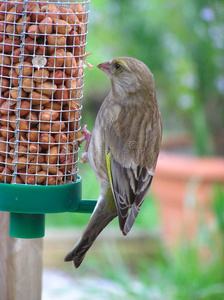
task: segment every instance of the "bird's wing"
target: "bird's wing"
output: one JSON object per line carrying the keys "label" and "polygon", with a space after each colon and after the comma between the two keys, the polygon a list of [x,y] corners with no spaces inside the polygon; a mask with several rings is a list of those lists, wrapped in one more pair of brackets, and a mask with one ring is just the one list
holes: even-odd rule
{"label": "bird's wing", "polygon": [[141,206],[146,196],[151,183],[160,147],[160,137],[161,135],[158,117],[154,119],[148,109],[141,111],[135,107],[124,107],[121,110],[117,119],[112,126],[108,127],[105,132],[106,140],[106,156],[107,168],[110,182],[116,203],[121,231],[126,235],[130,230],[137,216]]}

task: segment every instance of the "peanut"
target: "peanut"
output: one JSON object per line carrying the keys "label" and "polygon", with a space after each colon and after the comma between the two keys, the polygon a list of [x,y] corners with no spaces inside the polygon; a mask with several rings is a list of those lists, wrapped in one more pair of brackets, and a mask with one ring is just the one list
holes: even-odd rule
{"label": "peanut", "polygon": [[33,82],[33,78],[29,77],[24,77],[22,81],[22,85],[23,91],[27,92],[28,93],[29,93],[34,89],[35,85],[34,80]]}
{"label": "peanut", "polygon": [[25,76],[30,76],[32,73],[32,64],[30,62],[24,61],[23,63],[19,63],[15,64],[15,70],[18,76],[19,74],[20,76],[20,72],[22,72],[22,75]]}
{"label": "peanut", "polygon": [[20,118],[19,123],[19,130],[23,131],[27,131],[29,128],[29,124],[27,120]]}
{"label": "peanut", "polygon": [[5,164],[8,169],[12,172],[14,172],[13,159],[9,156],[8,155],[5,159]]}
{"label": "peanut", "polygon": [[67,22],[72,25],[77,24],[79,23],[79,19],[77,17],[74,13],[72,9],[70,8],[63,7],[59,7],[59,11],[61,12],[61,18]]}
{"label": "peanut", "polygon": [[79,92],[77,88],[77,79],[73,78],[70,78],[66,80],[66,86],[68,89],[70,94],[70,98],[72,99],[76,99],[78,95],[78,91]]}
{"label": "peanut", "polygon": [[41,166],[43,171],[48,172],[52,174],[57,174],[58,170],[57,164],[56,166],[55,164],[47,165],[46,164]]}
{"label": "peanut", "polygon": [[1,53],[0,56],[0,65],[3,66],[9,66],[11,64],[10,59],[10,57],[5,55]]}
{"label": "peanut", "polygon": [[6,16],[6,23],[17,23],[15,22],[19,19],[19,15],[17,14],[16,13],[15,7],[12,7],[9,11]]}
{"label": "peanut", "polygon": [[4,164],[5,160],[4,156],[2,155],[0,155],[0,164]]}
{"label": "peanut", "polygon": [[40,125],[40,131],[45,131],[49,132],[50,130],[50,123],[41,122]]}
{"label": "peanut", "polygon": [[67,142],[67,138],[66,134],[61,132],[62,133],[56,133],[54,137],[54,138],[56,142],[57,143],[62,144],[66,144]]}
{"label": "peanut", "polygon": [[32,153],[39,153],[43,150],[42,149],[41,145],[40,145],[36,143],[31,143],[29,146],[29,152]]}
{"label": "peanut", "polygon": [[41,12],[47,13],[47,16],[53,18],[58,19],[58,8],[55,4],[51,3],[46,3],[46,5],[43,5],[41,8]]}
{"label": "peanut", "polygon": [[18,76],[15,70],[13,69],[12,68],[9,72],[9,76],[11,77],[11,81],[13,86],[18,87],[19,83],[18,85]]}
{"label": "peanut", "polygon": [[66,111],[66,109],[64,109],[63,114],[63,116],[64,120],[71,121],[78,120],[80,116],[79,115],[79,111],[73,111],[69,110],[68,106]]}
{"label": "peanut", "polygon": [[28,140],[32,142],[36,142],[38,141],[38,137],[39,135],[37,129],[38,128],[33,128],[27,133],[26,134],[27,141]]}
{"label": "peanut", "polygon": [[13,134],[13,129],[9,126],[1,126],[0,128],[0,132],[2,136],[3,137],[9,139],[13,137],[14,133]]}
{"label": "peanut", "polygon": [[7,126],[8,122],[9,124],[8,116],[6,115],[2,115],[0,119],[0,124],[4,126]]}
{"label": "peanut", "polygon": [[65,128],[65,124],[64,122],[56,121],[57,122],[52,122],[52,127],[51,125],[52,132],[56,132],[63,131]]}
{"label": "peanut", "polygon": [[[22,100],[20,104],[19,112],[22,117],[27,115],[29,113],[30,109],[30,102],[25,100]],[[15,109],[18,109],[18,107],[16,104]]]}
{"label": "peanut", "polygon": [[12,178],[12,173],[8,168],[4,168],[2,171],[2,173],[0,175],[0,182],[10,183]]}
{"label": "peanut", "polygon": [[6,138],[2,137],[0,137],[0,154],[4,156],[6,156],[6,152],[8,147],[7,148],[8,144],[6,142]]}
{"label": "peanut", "polygon": [[15,137],[11,138],[9,140],[9,146],[14,149],[14,143],[16,139]]}
{"label": "peanut", "polygon": [[53,22],[52,18],[48,17],[45,18],[40,22],[39,27],[39,31],[43,34],[52,34],[53,30]]}
{"label": "peanut", "polygon": [[0,107],[0,112],[3,114],[9,115],[7,114],[13,112],[14,109],[13,109],[16,103],[17,102],[11,99],[8,99],[8,100],[2,103]]}
{"label": "peanut", "polygon": [[31,185],[35,184],[35,176],[33,175],[26,175],[26,171],[25,169],[21,169],[19,173],[20,178],[22,179],[23,183],[29,184],[33,184]]}
{"label": "peanut", "polygon": [[20,91],[18,88],[14,87],[12,89],[11,87],[10,95],[13,99],[17,99],[20,95],[22,98],[26,96],[26,92],[23,90]]}
{"label": "peanut", "polygon": [[47,50],[45,46],[43,45],[39,45],[35,53],[36,55],[45,56],[47,52]]}
{"label": "peanut", "polygon": [[21,49],[19,48],[18,48],[14,50],[11,59],[12,64],[20,63],[19,62],[20,55],[21,57],[22,55],[25,61],[28,58],[29,52],[28,50],[24,48],[23,53],[21,53]]}
{"label": "peanut", "polygon": [[56,178],[55,176],[53,177],[54,176],[49,176],[47,180],[49,186],[50,185],[56,185],[56,181],[57,183]]}
{"label": "peanut", "polygon": [[[16,31],[19,33],[17,34],[21,34],[23,31],[24,18],[22,17],[17,21],[16,26]],[[25,30],[26,32],[29,26],[29,22],[31,21],[31,17],[29,16],[27,16],[25,22],[25,27],[26,25]]]}
{"label": "peanut", "polygon": [[15,149],[11,149],[9,152],[9,157],[13,159],[14,159],[14,155]]}
{"label": "peanut", "polygon": [[47,109],[44,109],[44,110],[40,112],[40,120],[45,121],[43,122],[54,121],[59,117],[59,113],[55,111]]}
{"label": "peanut", "polygon": [[54,18],[54,23],[53,27],[56,34],[68,35],[67,34],[72,30],[72,26],[64,20],[58,19],[59,20],[55,19]]}
{"label": "peanut", "polygon": [[38,116],[36,112],[30,111],[29,111],[27,115],[24,117],[31,122],[31,125],[35,125],[38,124],[39,119],[38,121]]}
{"label": "peanut", "polygon": [[0,69],[0,75],[7,77],[9,77],[9,74],[10,70],[6,67],[4,67]]}
{"label": "peanut", "polygon": [[20,134],[19,139],[20,137],[20,145],[27,147],[28,143],[28,141],[25,135],[25,133],[21,133],[23,134]]}
{"label": "peanut", "polygon": [[37,83],[36,86],[36,88],[35,88],[37,92],[41,93],[41,92],[45,95],[50,96],[55,93],[56,89],[57,91],[57,86],[50,81],[46,81],[46,82],[39,84],[41,83]]}
{"label": "peanut", "polygon": [[[23,182],[20,176],[18,174],[16,177],[16,184],[22,184]],[[11,183],[12,184],[15,182],[12,180]]]}
{"label": "peanut", "polygon": [[77,67],[76,60],[72,53],[70,52],[66,52],[65,66],[65,70],[66,74],[74,77],[75,76],[77,72],[77,68],[75,67]]}
{"label": "peanut", "polygon": [[36,92],[37,91],[32,91],[30,94],[30,98],[31,100],[33,105],[40,105],[41,102],[43,105],[49,102],[50,100],[48,96],[43,93],[42,95],[42,91],[40,88],[40,93]]}
{"label": "peanut", "polygon": [[53,135],[52,137],[49,133],[42,133],[40,136],[40,137],[39,141],[41,145],[44,149],[48,149],[49,145],[51,147],[53,147],[55,142]]}
{"label": "peanut", "polygon": [[18,156],[21,156],[27,153],[27,147],[26,147],[22,145],[21,144],[18,148]]}
{"label": "peanut", "polygon": [[47,67],[48,65],[48,70],[53,70],[55,68],[59,68],[63,66],[65,57],[65,53],[64,49],[58,49],[48,58]]}
{"label": "peanut", "polygon": [[40,184],[45,181],[45,180],[47,177],[47,172],[42,170],[38,172],[37,173],[38,177],[37,175],[37,183]]}
{"label": "peanut", "polygon": [[1,92],[7,91],[10,83],[9,84],[9,80],[5,78],[1,77],[0,76],[0,80]]}
{"label": "peanut", "polygon": [[87,18],[85,11],[83,9],[82,5],[79,3],[75,4],[71,4],[70,7],[77,16],[80,22],[84,22],[82,23],[86,22],[86,18]]}
{"label": "peanut", "polygon": [[36,39],[40,37],[42,35],[38,34],[40,33],[39,28],[40,27],[36,24],[31,25],[29,26],[27,31],[30,38],[31,37],[32,39]]}
{"label": "peanut", "polygon": [[35,71],[33,75],[33,80],[37,83],[42,83],[48,80],[49,76],[49,72],[45,67],[44,69],[40,69]]}
{"label": "peanut", "polygon": [[46,156],[47,161],[51,164],[53,164],[57,163],[58,155],[58,146],[53,146],[55,147],[51,147],[47,152],[47,158]]}
{"label": "peanut", "polygon": [[38,46],[34,40],[30,37],[27,37],[25,40],[24,46],[26,50],[27,49],[29,52],[30,53],[34,53],[35,50],[37,50]]}
{"label": "peanut", "polygon": [[61,70],[55,70],[55,72],[51,72],[50,74],[50,78],[53,80],[56,85],[60,85],[64,83],[67,78],[67,77],[66,73]]}
{"label": "peanut", "polygon": [[49,103],[45,104],[45,108],[56,110],[60,111],[62,108],[61,109],[61,104],[55,101],[54,101],[52,105],[52,102],[47,102]]}
{"label": "peanut", "polygon": [[20,44],[20,40],[15,39],[15,40],[10,39],[12,38],[5,38],[4,43],[0,44],[0,52],[4,52],[3,51],[6,53],[12,52],[15,48],[18,48]]}
{"label": "peanut", "polygon": [[54,95],[55,97],[55,99],[59,100],[63,100],[61,101],[66,100],[66,102],[69,98],[69,92],[68,88],[64,85],[59,85]]}
{"label": "peanut", "polygon": [[51,34],[53,35],[49,35],[48,34],[47,39],[48,44],[56,46],[60,46],[62,47],[66,45],[66,37],[62,35],[57,34],[57,35],[55,34]]}
{"label": "peanut", "polygon": [[20,39],[19,35],[16,34],[16,28],[15,24],[8,24],[6,27],[6,28],[5,32],[7,33],[9,38],[12,39],[16,40]]}
{"label": "peanut", "polygon": [[15,162],[17,166],[17,170],[20,170],[26,167],[27,159],[25,156],[20,156],[22,157],[18,157],[17,160],[13,159],[12,163],[14,164]]}

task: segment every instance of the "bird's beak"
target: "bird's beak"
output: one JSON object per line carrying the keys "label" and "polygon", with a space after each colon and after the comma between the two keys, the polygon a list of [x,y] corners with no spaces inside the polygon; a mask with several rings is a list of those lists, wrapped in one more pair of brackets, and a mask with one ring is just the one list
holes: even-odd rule
{"label": "bird's beak", "polygon": [[107,62],[102,63],[98,65],[96,66],[110,77],[111,75],[111,61],[107,61],[109,62]]}

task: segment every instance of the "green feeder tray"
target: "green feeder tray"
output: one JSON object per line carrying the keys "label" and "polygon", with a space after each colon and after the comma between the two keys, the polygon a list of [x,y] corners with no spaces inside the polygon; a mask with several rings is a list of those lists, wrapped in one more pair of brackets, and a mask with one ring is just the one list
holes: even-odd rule
{"label": "green feeder tray", "polygon": [[96,200],[82,200],[81,194],[82,188],[81,189],[82,181],[79,175],[75,183],[55,186],[47,186],[10,184],[0,183],[0,210],[10,212],[10,218],[9,235],[13,237],[22,238],[40,238],[44,236],[45,232],[45,214],[48,213],[74,212],[81,213],[91,213],[96,205]]}

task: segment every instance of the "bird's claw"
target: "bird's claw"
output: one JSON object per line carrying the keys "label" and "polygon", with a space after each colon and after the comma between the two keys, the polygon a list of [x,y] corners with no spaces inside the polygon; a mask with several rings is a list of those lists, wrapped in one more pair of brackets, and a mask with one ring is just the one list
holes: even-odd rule
{"label": "bird's claw", "polygon": [[91,137],[91,133],[87,130],[87,125],[83,125],[83,129],[79,132],[83,135],[75,140],[78,144],[78,146],[85,141],[86,141],[86,142],[83,152],[80,157],[80,162],[85,163],[89,162],[88,161],[88,150],[90,142]]}
{"label": "bird's claw", "polygon": [[88,163],[89,159],[88,161],[88,152],[84,152],[86,151],[82,152],[81,156],[80,157],[79,162],[84,163]]}

